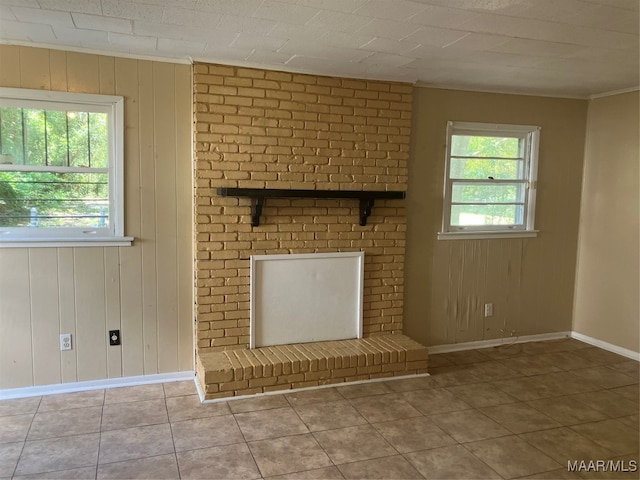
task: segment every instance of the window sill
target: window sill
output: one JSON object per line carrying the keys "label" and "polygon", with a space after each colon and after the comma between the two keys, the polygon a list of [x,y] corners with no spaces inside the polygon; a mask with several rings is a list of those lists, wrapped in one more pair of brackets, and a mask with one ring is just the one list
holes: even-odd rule
{"label": "window sill", "polygon": [[131,246],[135,237],[104,237],[80,238],[50,237],[37,238],[31,237],[16,237],[7,238],[0,238],[0,248],[26,248],[49,247],[116,247]]}
{"label": "window sill", "polygon": [[437,237],[438,240],[460,240],[483,239],[495,239],[518,238],[532,238],[538,236],[538,230],[518,230],[516,231],[484,231],[462,232],[464,231],[456,232],[438,232]]}

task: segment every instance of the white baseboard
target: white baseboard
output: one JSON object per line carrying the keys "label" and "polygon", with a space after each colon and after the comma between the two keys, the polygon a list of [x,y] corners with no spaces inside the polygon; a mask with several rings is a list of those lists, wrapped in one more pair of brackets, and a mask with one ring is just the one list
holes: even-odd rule
{"label": "white baseboard", "polygon": [[494,347],[504,345],[509,345],[517,343],[523,343],[543,341],[554,340],[571,337],[572,332],[567,331],[563,332],[557,332],[522,336],[488,340],[467,342],[463,343],[439,345],[427,347],[429,354],[435,354],[476,349]]}
{"label": "white baseboard", "polygon": [[575,339],[594,346],[626,357],[636,361],[640,361],[640,352],[636,352],[604,341],[573,331],[571,333],[571,337]]}
{"label": "white baseboard", "polygon": [[68,383],[8,389],[0,390],[0,400],[18,398],[74,392],[105,388],[111,388],[149,384],[191,380],[195,379],[195,371],[179,372],[125,377]]}

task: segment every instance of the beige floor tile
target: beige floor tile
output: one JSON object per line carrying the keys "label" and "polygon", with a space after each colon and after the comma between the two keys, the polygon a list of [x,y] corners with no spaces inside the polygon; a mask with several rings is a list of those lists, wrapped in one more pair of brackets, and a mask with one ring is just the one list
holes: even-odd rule
{"label": "beige floor tile", "polygon": [[301,472],[297,472],[289,474],[281,475],[270,477],[265,477],[269,480],[343,480],[344,478],[338,468],[332,465],[331,467],[327,467],[318,469],[314,469]]}
{"label": "beige floor tile", "polygon": [[194,380],[189,380],[185,381],[168,382],[163,384],[164,392],[165,397],[172,397],[190,395],[196,395],[197,391]]}
{"label": "beige floor tile", "polygon": [[622,373],[616,371],[606,366],[602,366],[596,367],[574,370],[570,372],[584,381],[595,385],[600,388],[613,388],[636,384],[638,384],[638,378]]}
{"label": "beige floor tile", "polygon": [[450,367],[444,367],[430,368],[429,371],[435,382],[441,387],[457,385],[461,385],[469,383],[477,383],[481,381],[479,378],[472,374],[468,366],[454,366]]}
{"label": "beige floor tile", "polygon": [[439,367],[456,365],[452,361],[447,358],[445,352],[440,354],[430,354],[428,357],[428,365],[430,369]]}
{"label": "beige floor tile", "polygon": [[560,428],[528,433],[520,435],[521,439],[534,446],[562,465],[566,466],[568,462],[597,459],[606,459],[615,455],[610,451],[567,427]]}
{"label": "beige floor tile", "polygon": [[285,394],[285,397],[292,406],[304,405],[316,403],[337,401],[345,398],[334,388],[324,388],[320,389],[303,391],[295,391],[291,393]]}
{"label": "beige floor tile", "polygon": [[512,433],[478,410],[466,410],[435,415],[429,417],[432,421],[459,442],[462,443],[503,436],[508,435]]}
{"label": "beige floor tile", "polygon": [[583,478],[589,479],[606,480],[616,480],[614,479],[628,480],[635,479],[640,477],[638,467],[640,464],[640,456],[637,452],[635,455],[626,455],[612,458],[606,461],[606,468],[600,468],[600,471],[595,471],[594,467],[588,471],[583,473]]}
{"label": "beige floor tile", "polygon": [[607,367],[617,372],[626,374],[636,379],[640,378],[640,362],[633,360],[628,360],[618,363],[607,365]]}
{"label": "beige floor tile", "polygon": [[595,347],[586,347],[582,349],[574,351],[573,353],[595,365],[606,365],[624,362],[628,360],[626,357]]}
{"label": "beige floor tile", "polygon": [[174,445],[169,424],[156,425],[131,428],[101,432],[99,464],[118,462],[172,453],[174,452]]}
{"label": "beige floor tile", "polygon": [[89,390],[85,391],[43,396],[37,412],[45,412],[59,410],[80,408],[101,406],[104,404],[105,390]]}
{"label": "beige floor tile", "polygon": [[614,419],[590,423],[570,427],[575,431],[599,444],[618,455],[637,454],[639,447],[639,436],[637,430]]}
{"label": "beige floor tile", "polygon": [[0,478],[5,477],[11,477],[13,474],[24,445],[23,441],[13,443],[4,443],[0,444]]}
{"label": "beige floor tile", "polygon": [[439,387],[439,385],[436,381],[433,376],[419,376],[421,377],[397,379],[391,379],[383,383],[392,391],[398,393]]}
{"label": "beige floor tile", "polygon": [[389,394],[385,395],[380,395],[350,399],[351,404],[355,407],[357,411],[371,423],[421,416],[422,414],[402,397],[401,394]]}
{"label": "beige floor tile", "polygon": [[497,389],[492,385],[488,383],[472,384],[448,387],[445,390],[452,394],[457,398],[474,407],[483,407],[513,403],[519,400]]}
{"label": "beige floor tile", "polygon": [[569,370],[580,369],[594,366],[591,362],[571,352],[566,351],[564,352],[554,352],[537,355],[538,361],[545,364],[552,365],[562,370]]}
{"label": "beige floor tile", "polygon": [[[567,398],[576,404],[581,406],[583,405],[599,412],[611,418],[632,415],[640,411],[638,402],[623,397],[609,390],[600,390],[602,391],[589,392],[568,397]],[[580,408],[576,410],[582,411],[584,409]]]}
{"label": "beige floor tile", "polygon": [[41,401],[41,397],[27,397],[29,398],[24,398],[5,400],[0,400],[0,417],[2,416],[26,414],[32,414],[36,412]]}
{"label": "beige floor tile", "polygon": [[279,475],[316,469],[331,466],[332,462],[311,434],[305,434],[253,442],[249,442],[249,447],[256,463],[261,473],[264,477]]}
{"label": "beige floor tile", "polygon": [[562,369],[552,364],[544,363],[538,359],[539,355],[527,355],[523,356],[515,357],[505,360],[501,360],[502,364],[522,375],[529,376],[538,375],[562,371]]}
{"label": "beige floor tile", "polygon": [[294,408],[302,420],[311,432],[316,431],[367,424],[367,422],[347,400],[343,400],[301,405],[296,405]]}
{"label": "beige floor tile", "polygon": [[247,445],[243,443],[237,444],[189,451],[176,454],[180,473],[182,479],[200,479],[204,480],[219,479],[259,479],[261,476]]}
{"label": "beige floor tile", "polygon": [[577,472],[569,471],[566,466],[563,468],[549,471],[531,475],[529,476],[520,477],[521,479],[534,480],[566,480],[583,479],[585,478],[581,473]]}
{"label": "beige floor tile", "polygon": [[369,460],[340,465],[339,468],[345,479],[423,479],[422,475],[405,459],[401,456],[394,456],[377,459]]}
{"label": "beige floor tile", "polygon": [[198,395],[187,395],[185,396],[170,397],[165,400],[169,417],[169,421],[173,422],[198,418],[203,418],[213,416],[223,415],[231,413],[227,402],[201,403]]}
{"label": "beige floor tile", "polygon": [[493,347],[478,349],[478,351],[485,355],[493,360],[497,360],[519,356],[525,355],[521,348],[523,344],[519,344],[510,342],[505,342],[504,344]]}
{"label": "beige floor tile", "polygon": [[403,398],[416,409],[425,415],[432,414],[463,410],[472,408],[472,407],[443,388],[433,388],[435,389],[412,391],[403,393]]}
{"label": "beige floor tile", "polygon": [[106,389],[104,404],[106,405],[133,402],[138,402],[143,400],[147,400],[164,398],[164,390],[162,384],[150,384],[144,385],[126,387]]}
{"label": "beige floor tile", "polygon": [[307,433],[309,432],[307,428],[296,413],[291,407],[263,410],[236,414],[235,417],[244,436],[247,441],[260,440],[270,438],[275,438],[287,435],[293,435]]}
{"label": "beige floor tile", "polygon": [[509,436],[470,443],[465,445],[467,449],[506,479],[515,478],[558,469],[563,466],[531,445],[515,436]]}
{"label": "beige floor tile", "polygon": [[98,432],[100,431],[102,412],[102,406],[60,410],[44,412],[38,412],[34,417],[27,439],[33,440]]}
{"label": "beige floor tile", "polygon": [[474,363],[478,363],[491,360],[491,357],[485,355],[482,351],[478,350],[466,350],[464,351],[451,352],[443,354],[443,357],[448,360],[452,363],[458,365],[465,365]]}
{"label": "beige floor tile", "polygon": [[103,410],[102,423],[101,427],[102,431],[158,424],[168,422],[167,410],[164,398],[159,399],[104,405]]}
{"label": "beige floor tile", "polygon": [[365,425],[324,431],[320,432],[314,432],[314,436],[334,463],[339,464],[389,456],[397,454],[395,449],[370,425]]}
{"label": "beige floor tile", "polygon": [[481,461],[459,444],[450,446],[416,452],[405,455],[409,462],[427,479],[452,480],[457,480],[461,479],[470,480],[501,479],[500,475],[493,470],[487,465]]}
{"label": "beige floor tile", "polygon": [[363,397],[375,395],[380,395],[392,393],[392,392],[385,382],[375,382],[371,383],[367,383],[347,386],[337,388],[338,392],[345,398],[350,399],[359,397]]}
{"label": "beige floor tile", "polygon": [[[530,406],[550,417],[562,424],[567,426],[603,420],[609,418],[604,413],[577,402],[574,396],[563,396],[531,401],[526,403]],[[579,395],[581,398],[584,394]]]}
{"label": "beige floor tile", "polygon": [[284,395],[280,394],[276,395],[267,395],[253,398],[238,400],[233,400],[228,402],[230,408],[232,413],[240,413],[279,408],[284,407],[288,407],[289,405]]}
{"label": "beige floor tile", "polygon": [[27,434],[33,418],[35,414],[22,414],[20,415],[4,416],[0,418],[0,443],[20,442],[25,441]]}
{"label": "beige floor tile", "polygon": [[522,374],[513,369],[506,366],[505,364],[495,360],[469,365],[468,372],[470,373],[482,381],[491,381],[512,378],[523,376]]}
{"label": "beige floor tile", "polygon": [[627,386],[611,389],[610,391],[619,395],[629,400],[632,400],[636,402],[640,401],[640,385],[631,385]]}
{"label": "beige floor tile", "polygon": [[539,383],[540,388],[550,392],[552,396],[570,395],[573,394],[590,392],[599,389],[598,386],[579,377],[573,374],[576,371],[564,371],[562,372],[547,374],[536,377]]}
{"label": "beige floor tile", "polygon": [[533,377],[524,377],[491,382],[496,388],[512,396],[521,401],[529,401],[544,398],[548,398],[561,395],[553,388],[542,381],[542,376],[535,376]]}
{"label": "beige floor tile", "polygon": [[221,416],[209,417],[171,423],[171,428],[176,452],[197,449],[243,442],[244,439],[237,425],[233,415],[225,415]]}
{"label": "beige floor tile", "polygon": [[640,414],[635,414],[637,415],[626,416],[617,418],[618,421],[630,427],[639,431],[640,431]]}
{"label": "beige floor tile", "polygon": [[406,453],[421,450],[440,447],[457,443],[455,440],[429,419],[424,417],[390,421],[381,423],[373,424],[374,428],[400,453]]}
{"label": "beige floor tile", "polygon": [[507,429],[514,433],[521,433],[560,427],[561,425],[550,417],[531,407],[523,403],[517,403],[488,407],[479,409],[485,414]]}
{"label": "beige floor tile", "polygon": [[97,465],[100,437],[98,433],[90,434],[33,441],[26,442],[16,470],[16,475],[23,475],[72,469]]}
{"label": "beige floor tile", "polygon": [[167,480],[180,478],[177,466],[175,454],[167,454],[158,456],[113,463],[99,465],[97,471],[97,480],[118,480],[141,479]]}
{"label": "beige floor tile", "polygon": [[96,466],[91,466],[87,467],[83,467],[72,469],[41,473],[19,476],[14,476],[12,480],[95,480],[96,476]]}

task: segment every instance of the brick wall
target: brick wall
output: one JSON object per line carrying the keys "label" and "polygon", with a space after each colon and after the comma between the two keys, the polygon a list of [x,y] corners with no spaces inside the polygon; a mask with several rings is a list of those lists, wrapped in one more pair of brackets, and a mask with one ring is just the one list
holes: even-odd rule
{"label": "brick wall", "polygon": [[250,200],[216,196],[216,187],[277,188],[296,189],[406,191],[413,88],[407,84],[317,76],[197,63],[194,67],[196,263],[197,346],[200,353],[249,347],[249,256],[253,254],[365,251],[365,267],[363,327],[365,336],[402,331],[403,293],[406,218],[404,200],[377,200],[366,226],[359,226],[359,204],[357,200],[311,199],[267,199],[258,228],[250,225]]}

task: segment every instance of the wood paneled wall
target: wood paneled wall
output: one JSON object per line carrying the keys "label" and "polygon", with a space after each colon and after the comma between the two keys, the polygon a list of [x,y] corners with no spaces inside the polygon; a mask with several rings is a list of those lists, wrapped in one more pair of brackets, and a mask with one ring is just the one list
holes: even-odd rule
{"label": "wood paneled wall", "polygon": [[[136,237],[133,247],[0,248],[0,389],[193,370],[193,330],[191,106],[191,66],[16,46],[0,46],[0,86],[117,95],[125,97],[125,234]],[[72,333],[73,350],[59,352],[59,333]],[[121,329],[122,346],[108,346],[107,334],[109,329]]]}

